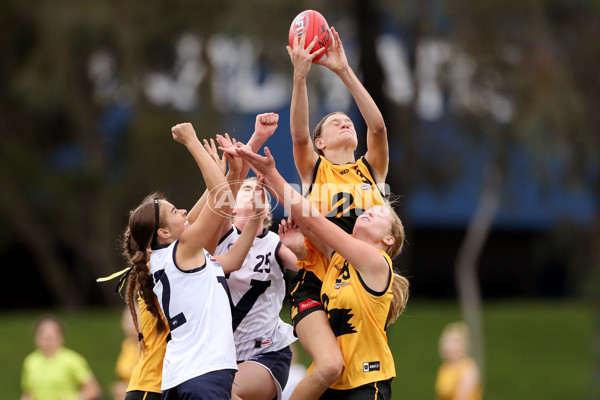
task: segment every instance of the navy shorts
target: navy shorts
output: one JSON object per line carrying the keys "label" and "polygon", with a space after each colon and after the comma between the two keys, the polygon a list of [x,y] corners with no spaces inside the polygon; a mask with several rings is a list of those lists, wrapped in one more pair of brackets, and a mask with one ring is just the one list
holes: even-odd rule
{"label": "navy shorts", "polygon": [[126,393],[125,400],[160,400],[161,398],[161,393],[150,392],[134,390],[135,391],[130,391]]}
{"label": "navy shorts", "polygon": [[370,383],[351,389],[345,390],[327,389],[324,394],[320,398],[320,400],[387,400],[391,399],[391,379]]}
{"label": "navy shorts", "polygon": [[314,311],[325,311],[321,301],[321,290],[322,282],[314,273],[303,268],[301,268],[291,282],[290,305],[291,318],[295,334],[295,328],[299,321]]}
{"label": "navy shorts", "polygon": [[260,364],[267,369],[274,378],[277,390],[277,398],[281,399],[281,394],[287,383],[290,368],[292,360],[292,352],[290,347],[288,345],[282,349],[277,351],[269,352],[253,356],[244,362],[254,362]]}
{"label": "navy shorts", "polygon": [[236,370],[230,369],[224,369],[210,372],[188,380],[172,388],[163,390],[161,400],[230,400],[233,382]]}

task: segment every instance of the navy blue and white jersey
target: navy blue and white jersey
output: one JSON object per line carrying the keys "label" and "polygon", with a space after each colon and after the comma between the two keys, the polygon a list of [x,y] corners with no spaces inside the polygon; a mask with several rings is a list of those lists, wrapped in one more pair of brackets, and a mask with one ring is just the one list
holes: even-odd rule
{"label": "navy blue and white jersey", "polygon": [[[278,254],[281,244],[278,235],[265,229],[261,235],[255,237],[251,248],[241,268],[228,275],[227,280],[233,303],[232,313],[236,351],[238,361],[245,361],[256,355],[282,349],[296,340],[291,325],[284,323],[279,317],[285,295],[285,284],[283,272],[283,267],[278,258]],[[218,255],[226,253],[239,237],[241,233],[234,225],[231,230],[223,236],[215,252]]]}
{"label": "navy blue and white jersey", "polygon": [[150,265],[155,285],[154,290],[171,331],[163,364],[162,383],[161,390],[167,390],[188,380],[212,371],[227,369],[237,370],[232,328],[231,309],[226,279],[221,266],[209,253],[204,250],[206,262],[194,269],[186,271],[179,269],[174,259],[179,240],[166,247],[152,251]]}

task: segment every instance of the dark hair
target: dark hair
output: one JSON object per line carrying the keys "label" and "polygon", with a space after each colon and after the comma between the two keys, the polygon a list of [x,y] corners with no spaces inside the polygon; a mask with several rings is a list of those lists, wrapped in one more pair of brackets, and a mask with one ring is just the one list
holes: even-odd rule
{"label": "dark hair", "polygon": [[144,199],[140,205],[130,212],[129,222],[123,235],[122,246],[122,253],[132,268],[128,278],[127,289],[125,298],[128,306],[137,332],[141,333],[135,308],[136,293],[146,302],[148,311],[156,318],[156,330],[160,333],[165,332],[167,328],[161,314],[158,300],[153,291],[153,281],[149,271],[149,253],[145,250],[150,246],[156,232],[161,227],[156,225],[155,202],[165,198],[158,193],[152,193]]}
{"label": "dark hair", "polygon": [[316,148],[316,143],[315,143],[316,139],[321,137],[324,123],[329,117],[336,114],[340,114],[345,116],[347,117],[349,116],[345,113],[340,111],[336,111],[328,114],[322,118],[316,126],[313,132],[313,142],[315,145],[316,151],[318,154],[324,156],[323,152],[320,149]]}

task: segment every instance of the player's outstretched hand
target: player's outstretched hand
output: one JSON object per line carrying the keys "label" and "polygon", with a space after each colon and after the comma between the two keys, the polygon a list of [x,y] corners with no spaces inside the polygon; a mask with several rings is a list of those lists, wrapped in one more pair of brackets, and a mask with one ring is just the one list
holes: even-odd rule
{"label": "player's outstretched hand", "polygon": [[310,53],[317,42],[319,36],[315,36],[305,49],[306,34],[298,38],[298,32],[294,32],[293,48],[288,45],[286,47],[292,63],[294,67],[294,76],[300,78],[305,78],[309,72],[314,58],[325,52],[325,48],[320,49],[311,54]]}
{"label": "player's outstretched hand", "polygon": [[315,63],[326,67],[337,74],[343,72],[349,68],[348,61],[340,38],[338,33],[333,26],[330,28],[331,36],[331,44],[329,48],[326,53],[326,56],[314,62]]}
{"label": "player's outstretched hand", "polygon": [[243,145],[241,142],[235,142],[235,139],[231,140],[228,134],[226,132],[225,136],[218,134],[216,135],[216,139],[219,145],[218,149],[232,156],[237,156],[236,150],[238,146]]}
{"label": "player's outstretched hand", "polygon": [[298,254],[304,248],[305,236],[298,226],[293,220],[291,216],[287,219],[282,219],[279,226],[278,234],[282,243],[291,250],[294,254]]}
{"label": "player's outstretched hand", "polygon": [[238,156],[239,156],[249,163],[252,168],[257,175],[262,174],[268,179],[269,175],[275,171],[275,161],[268,147],[264,147],[265,157],[255,153],[252,150],[247,144],[243,146],[239,146],[236,150]]}
{"label": "player's outstretched hand", "polygon": [[203,143],[204,147],[207,152],[219,167],[222,173],[224,174],[226,173],[227,163],[225,158],[226,152],[220,158],[215,143],[215,141],[210,137],[210,142],[203,138]]}

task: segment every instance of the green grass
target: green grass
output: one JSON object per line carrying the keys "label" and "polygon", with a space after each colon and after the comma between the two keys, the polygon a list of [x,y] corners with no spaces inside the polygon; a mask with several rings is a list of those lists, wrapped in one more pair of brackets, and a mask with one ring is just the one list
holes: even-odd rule
{"label": "green grass", "polygon": [[[591,382],[591,316],[583,304],[571,302],[511,301],[487,303],[484,308],[484,321],[486,337],[486,380],[484,398],[488,400],[520,399],[539,400],[585,399],[589,395]],[[459,319],[460,312],[454,303],[413,301],[400,319],[389,330],[389,342],[395,356],[397,377],[393,382],[394,398],[405,400],[434,399],[433,388],[436,371],[440,362],[437,351],[438,334],[446,323]],[[81,313],[56,313],[65,321],[67,328],[66,346],[85,356],[103,388],[106,400],[110,398],[109,385],[115,378],[114,368],[123,335],[120,328],[120,310],[89,310]],[[0,392],[5,399],[17,399],[20,394],[20,373],[24,357],[33,350],[33,323],[42,312],[0,313]],[[302,350],[299,357],[304,364],[310,361]]]}

